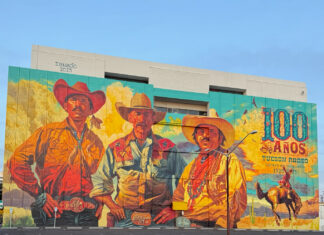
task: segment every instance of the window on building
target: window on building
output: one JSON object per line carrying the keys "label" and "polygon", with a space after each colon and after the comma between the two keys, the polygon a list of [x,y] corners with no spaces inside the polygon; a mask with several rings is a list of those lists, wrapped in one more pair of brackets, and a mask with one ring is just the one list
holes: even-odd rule
{"label": "window on building", "polygon": [[227,87],[211,86],[209,86],[209,91],[214,92],[218,92],[229,93],[236,94],[245,95],[246,91],[247,90],[234,88]]}
{"label": "window on building", "polygon": [[107,79],[111,79],[130,82],[135,82],[148,84],[149,79],[147,77],[143,77],[130,75],[120,74],[105,72],[105,78]]}
{"label": "window on building", "polygon": [[207,116],[208,110],[208,103],[206,102],[188,100],[159,97],[154,97],[154,108],[158,110],[163,112],[176,113],[187,114],[196,115]]}

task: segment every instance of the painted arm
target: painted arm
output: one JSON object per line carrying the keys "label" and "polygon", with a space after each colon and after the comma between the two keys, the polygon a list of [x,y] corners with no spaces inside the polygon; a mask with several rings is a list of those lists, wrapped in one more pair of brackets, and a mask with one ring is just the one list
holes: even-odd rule
{"label": "painted arm", "polygon": [[[95,196],[94,199],[100,203],[102,205],[104,204],[105,205],[109,208],[110,212],[117,220],[121,220],[126,218],[124,211],[124,209],[115,203],[111,196],[112,195],[104,195],[102,196]],[[101,215],[101,211],[102,207],[101,206],[100,210],[97,210],[97,212],[96,216],[99,217],[99,212]]]}
{"label": "painted arm", "polygon": [[179,216],[180,216],[181,212],[182,211],[177,208],[177,204],[181,204],[182,205],[187,203],[185,202],[184,201],[184,193],[183,180],[184,179],[180,178],[179,182],[175,191],[174,190],[172,207],[167,207],[162,210],[159,214],[155,216],[153,220],[157,223],[155,224],[163,224]]}
{"label": "painted arm", "polygon": [[186,208],[179,209],[177,205],[181,205],[180,207],[184,205],[187,205],[187,202],[184,202],[184,178],[183,171],[186,165],[185,161],[183,159],[178,153],[176,150],[175,154],[172,159],[174,161],[172,165],[173,166],[172,171],[176,179],[176,188],[174,192],[173,193],[173,198],[172,209],[171,207],[167,207],[162,210],[153,220],[158,224],[163,224],[170,220],[171,220],[181,215],[181,210],[186,210]]}
{"label": "painted arm", "polygon": [[107,154],[103,156],[95,173],[91,175],[92,182],[93,184],[93,188],[91,192],[90,193],[90,197],[93,197],[105,195],[111,195],[114,191],[113,178],[115,175],[114,165],[114,160],[112,152],[110,148],[107,148],[106,153]]}
{"label": "painted arm", "polygon": [[46,153],[49,139],[47,136],[49,132],[45,128],[40,128],[21,145],[17,149],[8,161],[8,168],[11,174],[11,178],[12,178],[19,188],[28,193],[35,198],[35,202],[38,207],[44,210],[48,217],[52,217],[54,214],[54,207],[58,208],[57,218],[62,212],[58,205],[57,201],[52,198],[50,194],[44,193],[39,185],[34,173],[31,168],[36,160],[39,164],[44,164],[43,158]]}
{"label": "painted arm", "polygon": [[113,178],[115,175],[114,164],[115,166],[113,154],[110,148],[107,148],[106,155],[102,158],[100,163],[96,172],[91,176],[93,184],[93,188],[89,196],[92,197],[97,201],[98,201],[100,205],[96,213],[96,217],[100,217],[102,209],[102,205],[106,205],[109,209],[111,214],[118,220],[126,219],[123,208],[116,204],[110,195],[114,192]]}
{"label": "painted arm", "polygon": [[35,161],[37,153],[36,150],[40,148],[41,138],[44,133],[42,129],[38,129],[38,130],[16,149],[14,153],[10,158],[7,163],[8,168],[11,174],[11,177],[18,187],[24,191],[28,193],[35,198],[42,193],[42,191],[34,174],[31,168]]}
{"label": "painted arm", "polygon": [[285,174],[287,174],[287,171],[284,165],[283,167],[283,171],[284,169]]}

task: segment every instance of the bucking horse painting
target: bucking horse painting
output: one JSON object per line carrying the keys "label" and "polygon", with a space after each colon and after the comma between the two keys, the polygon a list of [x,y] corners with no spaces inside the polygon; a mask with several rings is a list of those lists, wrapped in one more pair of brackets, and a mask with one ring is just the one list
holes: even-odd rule
{"label": "bucking horse painting", "polygon": [[286,187],[282,187],[276,186],[270,188],[267,192],[263,192],[261,188],[259,183],[257,182],[255,185],[258,199],[262,199],[265,198],[270,204],[277,224],[278,226],[280,225],[280,221],[281,219],[276,210],[279,204],[285,203],[289,213],[289,220],[291,220],[291,210],[293,211],[295,219],[297,216],[302,206],[301,200],[297,193],[293,190],[292,189],[289,196],[288,194],[288,190]]}

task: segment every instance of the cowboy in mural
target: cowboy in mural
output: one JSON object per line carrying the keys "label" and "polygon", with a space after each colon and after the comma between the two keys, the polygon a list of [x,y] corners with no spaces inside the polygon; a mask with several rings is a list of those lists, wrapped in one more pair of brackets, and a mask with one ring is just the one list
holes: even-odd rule
{"label": "cowboy in mural", "polygon": [[290,199],[291,197],[291,192],[292,188],[290,182],[289,183],[291,176],[291,175],[293,172],[292,168],[291,170],[290,168],[288,172],[285,167],[284,165],[283,168],[283,169],[285,173],[280,181],[278,181],[279,185],[279,187],[286,187],[288,189],[288,193],[287,198]]}
{"label": "cowboy in mural", "polygon": [[[101,141],[87,126],[86,121],[89,116],[95,113],[104,105],[106,98],[104,92],[100,91],[90,92],[86,84],[82,82],[76,82],[71,88],[62,78],[55,83],[53,89],[54,95],[59,103],[67,113],[68,117],[64,121],[56,123],[52,123],[38,129],[21,145],[17,149],[8,161],[8,165],[13,181],[24,191],[28,193],[35,198],[35,202],[31,206],[32,215],[36,226],[53,226],[56,213],[56,225],[59,226],[65,225],[70,226],[98,226],[98,221],[96,214],[97,202],[88,196],[93,186],[91,180],[91,176],[96,170],[104,151],[103,145]],[[34,169],[31,168],[35,165]]]}
{"label": "cowboy in mural", "polygon": [[[94,187],[91,193],[91,197],[104,204],[108,207],[110,211],[107,216],[107,226],[117,226],[121,227],[136,226],[146,226],[165,223],[173,225],[173,220],[177,213],[171,209],[173,187],[172,189],[173,182],[172,178],[179,179],[186,163],[178,153],[174,143],[170,140],[154,134],[152,131],[152,126],[164,119],[166,113],[157,111],[152,109],[150,100],[144,93],[137,93],[132,97],[130,107],[125,106],[121,103],[116,103],[116,108],[121,117],[133,125],[133,130],[127,135],[110,144],[106,151],[106,156],[102,158],[101,162],[96,173],[92,177]],[[117,177],[117,191],[114,199],[111,198],[114,191],[113,179]]]}
{"label": "cowboy in mural", "polygon": [[294,189],[293,190],[289,181],[293,172],[293,169],[286,170],[285,166],[282,167],[285,173],[279,182],[278,180],[279,186],[274,186],[270,188],[267,192],[263,192],[263,191],[258,181],[255,185],[257,196],[260,200],[261,199],[265,198],[271,206],[272,211],[276,222],[279,227],[280,225],[281,217],[277,211],[279,204],[285,204],[289,214],[289,220],[291,220],[291,211],[296,219],[299,213],[302,206],[301,199],[297,193]]}
{"label": "cowboy in mural", "polygon": [[[179,181],[179,183],[173,195],[173,208],[177,210],[182,210],[184,217],[190,220],[191,226],[222,227],[226,227],[227,223],[226,190],[226,156],[222,154],[227,148],[231,147],[234,142],[234,129],[232,125],[224,119],[188,115],[183,118],[182,127],[183,133],[187,140],[200,148],[198,156],[191,162],[186,167]],[[247,207],[247,196],[245,172],[241,163],[237,157],[232,155],[229,160],[229,184],[230,225],[236,227],[237,223]]]}

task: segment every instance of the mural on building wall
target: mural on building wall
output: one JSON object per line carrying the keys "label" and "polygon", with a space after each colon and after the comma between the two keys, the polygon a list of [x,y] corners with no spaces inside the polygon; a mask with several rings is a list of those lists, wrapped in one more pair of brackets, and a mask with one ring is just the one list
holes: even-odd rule
{"label": "mural on building wall", "polygon": [[[147,226],[214,227],[227,227],[227,209],[229,210],[229,226],[236,228],[300,229],[317,230],[319,226],[316,106],[312,104],[212,92],[207,95],[156,89],[149,85],[11,67],[9,71],[3,194],[5,208],[4,217],[4,226],[55,226],[101,226],[118,227]],[[175,113],[166,113],[153,109],[153,96],[178,98],[193,97],[197,100],[209,103],[209,117]],[[226,171],[228,165],[228,188]],[[229,204],[227,208],[227,187]]]}

